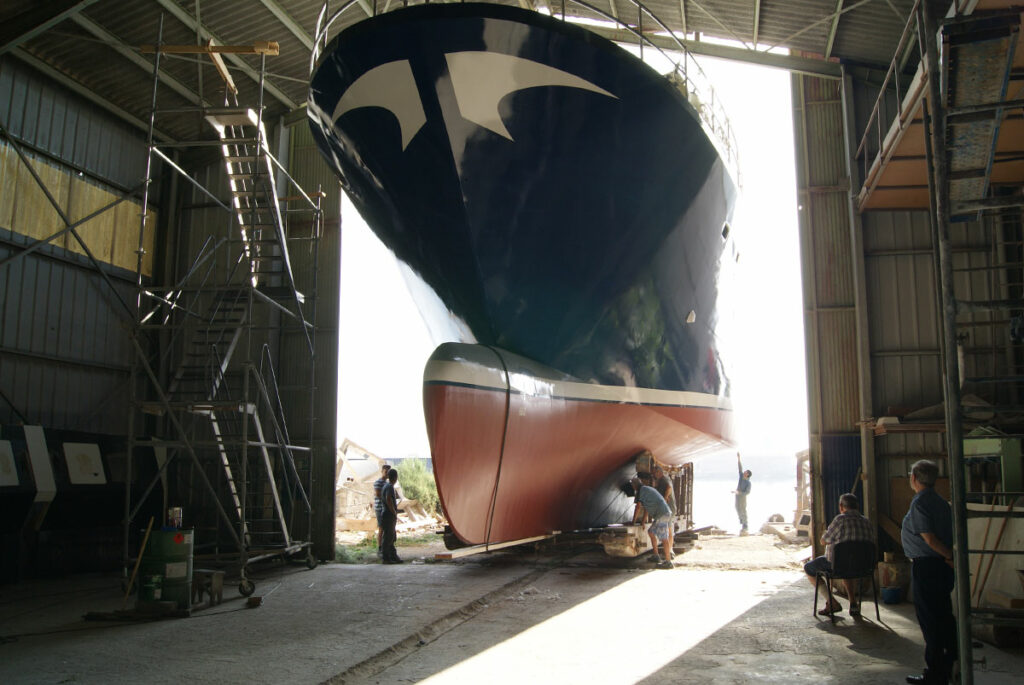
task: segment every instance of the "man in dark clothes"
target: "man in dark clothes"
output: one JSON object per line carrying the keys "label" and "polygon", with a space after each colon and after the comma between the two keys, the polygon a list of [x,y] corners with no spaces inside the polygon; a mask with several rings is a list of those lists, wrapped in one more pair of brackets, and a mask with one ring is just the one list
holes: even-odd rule
{"label": "man in dark clothes", "polygon": [[911,561],[912,591],[917,618],[925,641],[925,654],[926,668],[923,674],[907,676],[907,683],[944,684],[948,682],[957,653],[957,628],[952,608],[951,593],[954,588],[952,515],[950,505],[933,489],[939,473],[936,463],[921,459],[913,465],[910,475],[910,485],[916,493],[902,522],[901,540],[905,555]]}
{"label": "man in dark clothes", "polygon": [[737,458],[739,474],[739,478],[737,488],[734,492],[735,494],[735,506],[741,526],[740,535],[744,536],[748,534],[748,523],[746,506],[747,496],[751,489],[750,479],[753,473],[749,470],[744,471],[741,460],[740,453],[737,453]]}
{"label": "man in dark clothes", "polygon": [[384,564],[397,564],[403,562],[398,556],[395,548],[397,517],[398,513],[395,487],[398,477],[397,469],[390,468],[387,474],[387,482],[382,489],[381,499],[384,505],[384,512],[382,518],[382,551]]}
{"label": "man in dark clothes", "polygon": [[652,475],[655,489],[662,495],[674,516],[678,513],[676,509],[673,485],[670,478],[666,475],[663,469],[660,465],[655,464],[652,469]]}
{"label": "man in dark clothes", "polygon": [[374,507],[377,523],[377,554],[378,558],[383,558],[382,547],[383,521],[384,506],[381,497],[383,488],[387,481],[387,475],[391,467],[387,464],[382,464],[380,476],[373,484],[374,494]]}

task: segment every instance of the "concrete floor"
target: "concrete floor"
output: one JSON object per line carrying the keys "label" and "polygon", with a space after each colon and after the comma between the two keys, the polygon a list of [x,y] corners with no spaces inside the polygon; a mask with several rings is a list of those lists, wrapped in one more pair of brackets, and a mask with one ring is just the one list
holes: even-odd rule
{"label": "concrete floor", "polygon": [[[135,623],[81,620],[86,612],[108,612],[122,608],[118,578],[94,576],[0,587],[0,683],[375,683],[379,682],[486,683],[749,683],[898,683],[922,667],[922,643],[911,604],[880,605],[880,622],[870,602],[864,605],[864,617],[854,621],[846,614],[836,624],[811,616],[812,590],[799,569],[800,549],[779,545],[773,536],[702,539],[696,548],[678,557],[675,570],[657,570],[642,562],[611,559],[590,548],[554,551],[514,550],[437,563],[421,560],[396,566],[327,564],[310,571],[301,566],[259,565],[255,579],[262,606],[248,609],[232,583],[221,606],[196,611],[191,618]],[[1021,683],[1024,650],[1003,650],[987,645],[976,650],[976,684]]]}

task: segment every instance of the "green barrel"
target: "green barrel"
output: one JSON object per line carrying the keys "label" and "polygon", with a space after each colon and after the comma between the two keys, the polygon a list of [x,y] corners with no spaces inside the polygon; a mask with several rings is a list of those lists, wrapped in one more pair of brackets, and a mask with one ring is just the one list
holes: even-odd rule
{"label": "green barrel", "polygon": [[193,530],[184,530],[152,531],[140,562],[139,574],[143,578],[150,576],[160,576],[162,580],[159,593],[160,601],[174,601],[179,610],[191,610],[191,589],[193,574]]}

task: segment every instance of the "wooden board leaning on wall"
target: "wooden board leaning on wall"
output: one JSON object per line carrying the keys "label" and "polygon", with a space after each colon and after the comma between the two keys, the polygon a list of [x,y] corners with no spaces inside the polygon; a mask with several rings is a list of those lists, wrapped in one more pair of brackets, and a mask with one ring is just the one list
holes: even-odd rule
{"label": "wooden board leaning on wall", "polygon": [[[16,152],[8,143],[0,140],[0,227],[34,239],[43,239],[65,228],[63,221]],[[136,272],[141,209],[141,202],[133,199],[126,200],[75,228],[97,260],[131,271]],[[51,195],[71,221],[75,222],[115,201],[120,193],[57,163],[26,152],[26,156]],[[147,213],[144,241],[143,275],[152,275],[154,237],[157,213],[151,208]],[[53,240],[53,244],[70,252],[84,255],[85,251],[72,234],[68,232]]]}

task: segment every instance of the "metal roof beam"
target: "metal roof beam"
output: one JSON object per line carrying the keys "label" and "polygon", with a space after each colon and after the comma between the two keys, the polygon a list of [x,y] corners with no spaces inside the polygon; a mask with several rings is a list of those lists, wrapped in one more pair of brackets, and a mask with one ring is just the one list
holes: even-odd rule
{"label": "metal roof beam", "polygon": [[[793,39],[814,28],[820,24],[831,19],[836,20],[836,13],[832,13],[821,18],[807,25],[771,46],[769,49],[782,46],[786,46]],[[863,5],[873,1],[874,0],[861,0],[850,6],[842,9],[837,14],[844,14],[853,10]]]}
{"label": "metal roof beam", "polygon": [[[11,53],[19,59],[81,97],[106,110],[126,122],[148,134],[149,124],[109,101],[101,97],[91,90],[33,56],[22,48],[14,48]],[[166,133],[154,128],[154,136],[164,142],[174,142],[174,138]]]}
{"label": "metal roof beam", "polygon": [[307,50],[312,51],[314,44],[313,38],[305,31],[291,15],[274,0],[259,0],[292,35],[299,39]]}
{"label": "metal roof beam", "polygon": [[837,0],[835,12],[826,43],[825,49],[823,53],[826,58],[830,58],[832,50],[837,32],[839,22],[841,17],[844,0]]}
{"label": "metal roof beam", "polygon": [[374,16],[374,10],[369,3],[365,0],[357,0],[357,4],[363,9],[368,18]]}
{"label": "metal roof beam", "polygon": [[[827,78],[841,78],[841,64],[820,59],[778,54],[757,50],[733,47],[701,41],[679,39],[679,42],[692,54],[731,60],[786,70],[792,72]],[[623,29],[613,29],[598,27],[587,27],[590,31],[615,42],[634,45],[637,39],[633,32]],[[678,51],[678,45],[675,39],[664,35],[649,34],[645,36],[654,46],[666,51]]]}
{"label": "metal roof beam", "polygon": [[758,43],[761,0],[755,0],[753,26],[752,41],[755,50]]}
{"label": "metal roof beam", "polygon": [[705,14],[708,18],[716,24],[734,40],[743,44],[747,48],[751,47],[744,40],[722,22],[715,15],[705,8],[696,0],[689,0],[690,3]]}
{"label": "metal roof beam", "polygon": [[[74,22],[97,38],[103,41],[124,57],[151,75],[153,70],[153,64],[143,57],[134,49],[128,46],[116,36],[83,15],[79,15],[72,18]],[[199,95],[172,76],[161,70],[160,75],[160,83],[173,90],[193,104],[199,106],[209,106],[209,104],[201,99]]]}
{"label": "metal roof beam", "polygon": [[[190,29],[197,32],[205,39],[213,39],[215,43],[227,44],[199,22],[194,17],[171,0],[156,0],[161,7]],[[224,57],[256,83],[260,82],[259,73],[240,57],[230,53],[225,53]],[[264,79],[264,89],[282,103],[290,109],[294,109],[299,105],[278,88]]]}
{"label": "metal roof beam", "polygon": [[99,0],[51,0],[47,2],[34,2],[31,8],[7,20],[0,29],[0,56],[19,45],[43,33],[98,1]]}

